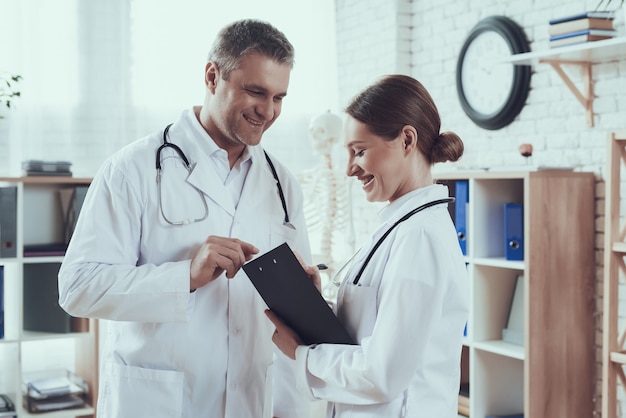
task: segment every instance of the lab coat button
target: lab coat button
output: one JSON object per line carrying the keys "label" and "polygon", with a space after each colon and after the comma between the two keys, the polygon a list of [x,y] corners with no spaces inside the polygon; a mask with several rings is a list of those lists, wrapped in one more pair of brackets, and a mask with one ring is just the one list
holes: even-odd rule
{"label": "lab coat button", "polygon": [[234,329],[233,333],[236,334],[238,334],[240,331],[238,328],[236,329]]}
{"label": "lab coat button", "polygon": [[235,390],[237,388],[237,384],[233,383],[232,383],[229,385],[230,389]]}

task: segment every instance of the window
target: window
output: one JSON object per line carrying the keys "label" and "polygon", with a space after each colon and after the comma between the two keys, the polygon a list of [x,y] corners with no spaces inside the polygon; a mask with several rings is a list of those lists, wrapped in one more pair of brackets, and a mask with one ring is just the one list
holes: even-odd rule
{"label": "window", "polygon": [[163,126],[176,118],[183,109],[202,103],[204,96],[203,73],[209,48],[218,30],[231,21],[247,17],[267,20],[284,32],[296,48],[296,61],[282,115],[269,132],[273,151],[285,149],[282,144],[293,147],[294,138],[306,139],[309,117],[334,106],[337,101],[333,0],[307,1],[274,0],[265,2],[239,0],[218,4],[204,0],[183,0],[155,2],[148,0],[109,0],[105,2],[68,0],[3,0],[3,23],[0,27],[1,38],[13,41],[0,43],[0,70],[24,76],[19,86],[23,95],[0,125],[0,139],[0,145],[9,150],[0,161],[0,175],[20,175],[22,160],[35,159],[72,161],[74,176],[92,176],[105,158],[126,144]]}

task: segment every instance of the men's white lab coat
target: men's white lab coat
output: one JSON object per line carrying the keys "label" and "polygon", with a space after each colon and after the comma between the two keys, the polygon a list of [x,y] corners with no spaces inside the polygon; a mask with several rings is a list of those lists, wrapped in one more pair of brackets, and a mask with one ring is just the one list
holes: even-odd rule
{"label": "men's white lab coat", "polygon": [[309,347],[299,346],[296,352],[299,386],[308,392],[311,397],[329,400],[328,416],[347,418],[401,417],[422,418],[452,418],[457,416],[462,340],[468,313],[469,297],[468,275],[455,230],[445,203],[425,209],[397,226],[376,251],[356,286],[352,282],[372,247],[394,222],[413,209],[425,203],[448,197],[447,188],[441,185],[432,185],[409,193],[385,208],[380,215],[382,224],[356,256],[338,293],[337,314],[359,346],[324,344]]}
{"label": "men's white lab coat", "polygon": [[162,203],[166,216],[172,220],[203,217],[204,205],[196,187],[205,195],[209,210],[208,218],[201,222],[182,226],[168,225],[159,212],[155,164],[156,149],[163,143],[161,130],[127,146],[104,163],[91,184],[59,275],[59,299],[62,307],[74,316],[109,319],[101,366],[98,416],[105,418],[165,418],[272,417],[272,388],[275,377],[280,388],[273,413],[276,417],[308,417],[309,401],[295,391],[293,364],[282,353],[274,360],[274,346],[270,338],[274,327],[264,314],[265,305],[242,269],[231,280],[223,276],[190,294],[190,261],[195,251],[209,235],[239,238],[256,246],[263,253],[286,241],[309,262],[310,252],[302,209],[302,193],[294,178],[276,159],[272,158],[282,184],[293,229],[283,224],[284,216],[275,181],[260,146],[248,147],[252,161],[237,209],[225,187],[208,161],[207,143],[210,139],[190,109],[169,129],[169,140],[181,148],[194,168],[190,175],[184,170],[181,159],[170,149],[163,152],[161,159],[163,168]]}

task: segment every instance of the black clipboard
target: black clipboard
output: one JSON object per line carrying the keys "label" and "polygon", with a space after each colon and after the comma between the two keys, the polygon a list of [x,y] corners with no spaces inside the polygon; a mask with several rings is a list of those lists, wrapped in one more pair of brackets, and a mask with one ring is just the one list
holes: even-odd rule
{"label": "black clipboard", "polygon": [[297,333],[306,345],[322,343],[355,344],[353,340],[315,286],[288,245],[284,243],[266,253],[243,265],[243,269],[269,308]]}

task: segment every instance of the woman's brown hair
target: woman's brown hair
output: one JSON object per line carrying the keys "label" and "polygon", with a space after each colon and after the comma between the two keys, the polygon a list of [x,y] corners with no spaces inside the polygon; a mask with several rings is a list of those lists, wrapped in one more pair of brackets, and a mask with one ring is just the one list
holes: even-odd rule
{"label": "woman's brown hair", "polygon": [[462,156],[464,149],[463,142],[457,134],[449,131],[440,133],[441,120],[436,106],[430,94],[420,82],[409,76],[397,74],[385,76],[355,96],[345,110],[347,114],[366,125],[371,132],[389,140],[395,139],[405,125],[412,125],[418,133],[417,145],[432,165],[438,162],[457,161]]}

